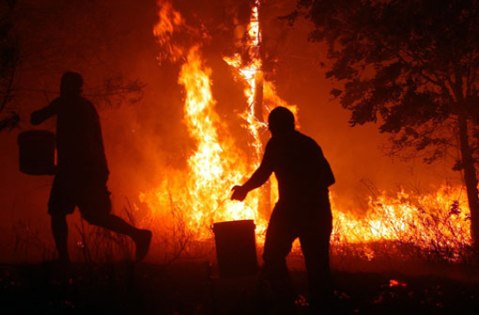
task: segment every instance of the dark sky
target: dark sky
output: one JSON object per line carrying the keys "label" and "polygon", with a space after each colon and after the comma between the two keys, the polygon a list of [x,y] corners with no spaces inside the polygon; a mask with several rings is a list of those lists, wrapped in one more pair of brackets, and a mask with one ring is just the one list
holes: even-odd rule
{"label": "dark sky", "polygon": [[[1,218],[0,222],[1,242],[11,242],[15,233],[13,227],[20,222],[26,222],[40,231],[47,229],[48,219],[46,206],[51,178],[46,176],[37,177],[21,174],[18,170],[18,157],[16,139],[18,132],[29,129],[28,116],[32,110],[46,105],[55,95],[61,73],[68,69],[83,72],[86,81],[85,95],[94,94],[97,88],[106,78],[115,77],[140,80],[146,85],[142,101],[135,104],[97,104],[102,122],[107,156],[111,172],[109,184],[114,200],[120,206],[127,199],[134,200],[140,191],[147,189],[163,177],[167,169],[183,167],[190,142],[183,124],[181,90],[177,83],[178,65],[158,64],[156,58],[159,51],[152,34],[157,12],[155,1],[138,1],[116,0],[101,1],[19,0],[15,15],[16,30],[24,53],[16,82],[18,89],[14,105],[21,115],[22,121],[19,129],[0,133],[0,172],[2,179],[0,192]],[[405,162],[387,157],[379,148],[386,143],[386,136],[379,135],[375,125],[351,128],[348,124],[349,114],[327,93],[332,84],[323,78],[325,69],[319,67],[325,52],[320,45],[306,41],[310,25],[302,21],[291,27],[275,17],[288,13],[293,1],[264,1],[262,16],[264,23],[265,48],[276,61],[268,76],[277,86],[279,96],[298,107],[301,130],[318,141],[336,173],[337,183],[332,188],[336,204],[343,210],[363,209],[371,186],[394,193],[401,185],[418,187],[425,190],[432,184],[441,184],[446,180],[457,180],[458,174],[451,173],[449,164],[442,162],[429,167],[419,161]],[[202,6],[200,1],[183,1],[175,2],[193,22],[204,21],[204,25],[214,25],[212,40],[205,48],[206,63],[213,69],[213,90],[221,112],[231,116],[241,104],[239,89],[221,58],[224,52],[232,50],[226,32],[220,33],[218,25],[228,25],[229,21],[222,20],[223,5],[238,3],[234,1],[208,1]],[[51,122],[41,127],[53,129],[55,123]]]}

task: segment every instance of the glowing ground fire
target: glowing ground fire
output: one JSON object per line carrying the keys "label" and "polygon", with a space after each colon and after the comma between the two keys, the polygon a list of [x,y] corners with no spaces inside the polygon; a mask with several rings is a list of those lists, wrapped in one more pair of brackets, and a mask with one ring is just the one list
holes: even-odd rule
{"label": "glowing ground fire", "polygon": [[[246,110],[241,116],[250,135],[252,151],[248,154],[238,149],[233,136],[228,133],[215,110],[216,102],[212,94],[211,69],[204,65],[200,43],[190,46],[180,41],[170,40],[175,33],[191,31],[183,17],[166,1],[159,1],[159,20],[153,32],[164,53],[158,58],[172,62],[182,62],[178,82],[185,90],[184,109],[184,119],[190,137],[195,140],[196,148],[187,159],[187,171],[169,171],[162,182],[148,191],[141,193],[140,200],[146,204],[150,212],[146,220],[152,220],[163,233],[179,222],[184,225],[190,238],[197,240],[212,238],[211,226],[214,222],[247,219],[255,220],[258,241],[261,245],[268,217],[257,210],[262,196],[260,190],[252,191],[244,202],[230,201],[231,187],[243,181],[258,165],[262,148],[261,131],[265,129],[264,118],[270,108],[280,105],[295,109],[277,96],[274,85],[263,78],[259,48],[261,37],[259,18],[259,0],[255,0],[246,36],[249,54],[248,63],[244,62],[239,54],[224,59],[245,83]],[[360,218],[339,210],[334,205],[336,195],[332,195],[333,204],[334,227],[332,242],[333,247],[353,243],[357,244],[378,241],[398,241],[412,244],[425,250],[438,247],[452,248],[455,252],[449,258],[454,260],[462,248],[471,244],[468,212],[460,207],[466,204],[462,189],[445,186],[435,193],[416,196],[401,192],[395,197],[383,195],[370,199],[368,212]],[[258,88],[262,88],[262,113],[258,115],[256,95]],[[276,198],[273,194],[267,198]]]}

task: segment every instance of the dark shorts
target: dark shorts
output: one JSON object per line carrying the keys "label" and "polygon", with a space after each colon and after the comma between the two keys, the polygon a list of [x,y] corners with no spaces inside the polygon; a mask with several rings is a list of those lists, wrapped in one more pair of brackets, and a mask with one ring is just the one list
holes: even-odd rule
{"label": "dark shorts", "polygon": [[85,218],[107,214],[111,213],[111,205],[110,194],[104,181],[92,179],[87,179],[77,180],[57,175],[54,180],[49,200],[48,211],[50,215],[63,214],[71,214],[74,210],[77,206]]}

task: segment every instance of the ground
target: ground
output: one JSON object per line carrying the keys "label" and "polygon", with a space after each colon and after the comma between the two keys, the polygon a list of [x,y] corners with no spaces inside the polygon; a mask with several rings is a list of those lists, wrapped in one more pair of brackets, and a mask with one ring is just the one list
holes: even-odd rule
{"label": "ground", "polygon": [[[262,309],[255,277],[220,278],[214,268],[207,261],[177,262],[167,265],[148,263],[119,262],[104,264],[74,264],[67,268],[53,263],[23,264],[8,264],[0,265],[0,314],[216,314],[261,314]],[[334,270],[336,303],[335,314],[479,314],[479,281],[473,278],[463,279],[454,279],[444,276],[409,275],[390,272],[351,272]],[[298,314],[308,314],[307,302],[305,304],[306,289],[305,272],[301,268],[292,271],[292,277],[299,294],[297,304]]]}

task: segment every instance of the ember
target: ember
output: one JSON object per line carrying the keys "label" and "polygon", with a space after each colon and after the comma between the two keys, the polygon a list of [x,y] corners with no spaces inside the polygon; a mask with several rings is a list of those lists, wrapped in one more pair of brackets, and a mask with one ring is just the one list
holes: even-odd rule
{"label": "ember", "polygon": [[391,279],[389,282],[389,287],[406,287],[407,285],[407,283],[399,281],[400,280]]}

